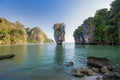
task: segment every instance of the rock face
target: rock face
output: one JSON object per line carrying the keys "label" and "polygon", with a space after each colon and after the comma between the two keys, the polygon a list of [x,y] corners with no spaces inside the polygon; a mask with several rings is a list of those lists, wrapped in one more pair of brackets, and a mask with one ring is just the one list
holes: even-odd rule
{"label": "rock face", "polygon": [[[95,67],[101,68],[105,66],[105,67],[109,69],[112,69],[112,66],[109,60],[105,58],[92,57],[87,57],[87,61],[88,59],[87,64]],[[103,70],[104,69],[105,69],[104,67]]]}
{"label": "rock face", "polygon": [[90,18],[86,19],[81,26],[78,27],[78,29],[76,29],[73,35],[74,36],[75,44],[87,44],[92,43],[92,42],[94,38],[94,33],[95,27],[94,20],[91,16]]}
{"label": "rock face", "polygon": [[58,45],[62,45],[62,42],[65,41],[65,37],[64,39],[65,35],[65,24],[63,23],[58,23],[53,25],[55,26],[53,27],[54,29],[54,36],[55,40]]}

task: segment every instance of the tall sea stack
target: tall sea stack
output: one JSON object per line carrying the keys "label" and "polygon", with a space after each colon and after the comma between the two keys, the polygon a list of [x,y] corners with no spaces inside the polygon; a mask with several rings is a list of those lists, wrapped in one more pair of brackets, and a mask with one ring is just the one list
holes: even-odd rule
{"label": "tall sea stack", "polygon": [[57,44],[58,45],[62,45],[62,42],[65,41],[65,37],[64,39],[65,35],[65,24],[63,23],[57,23],[55,24],[54,25],[54,37]]}

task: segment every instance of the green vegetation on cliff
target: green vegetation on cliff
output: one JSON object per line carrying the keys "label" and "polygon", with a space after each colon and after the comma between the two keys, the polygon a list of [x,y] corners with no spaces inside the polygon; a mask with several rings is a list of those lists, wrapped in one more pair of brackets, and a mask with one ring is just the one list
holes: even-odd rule
{"label": "green vegetation on cliff", "polygon": [[17,44],[17,43],[21,44],[22,43],[26,43],[26,30],[25,30],[23,25],[17,21],[14,23],[10,22],[4,18],[0,18],[0,44]]}
{"label": "green vegetation on cliff", "polygon": [[[10,22],[4,18],[0,18],[0,44],[19,44],[30,43],[28,42],[33,43],[46,43],[53,42],[53,40],[49,39],[45,34],[40,28],[36,27],[31,30],[31,33],[28,34],[26,28],[25,30],[24,24],[23,26],[20,22],[16,21],[15,23]],[[35,38],[28,35],[31,34],[34,36],[37,36]]]}
{"label": "green vegetation on cliff", "polygon": [[[99,43],[112,44],[120,44],[120,0],[116,0],[112,2],[110,10],[106,9],[105,7],[105,9],[101,9],[97,11],[96,12],[94,17],[92,18],[94,19],[89,20],[89,18],[85,20],[89,21],[87,23],[88,23],[87,27],[87,31],[86,31],[84,31],[85,29],[84,25],[86,24],[84,21],[84,24],[82,25],[82,29],[83,29],[82,31],[80,27],[74,31],[74,37],[79,36],[80,36],[82,33],[84,37],[85,32],[91,32],[90,33],[88,34],[93,33],[93,37],[92,41],[89,42]],[[92,33],[91,31],[91,28],[92,30],[91,26],[95,27]],[[91,40],[91,35],[90,38]]]}

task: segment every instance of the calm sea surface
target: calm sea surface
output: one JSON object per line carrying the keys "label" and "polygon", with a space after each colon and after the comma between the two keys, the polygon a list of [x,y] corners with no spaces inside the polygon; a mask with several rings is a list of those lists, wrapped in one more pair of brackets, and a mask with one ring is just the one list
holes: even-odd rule
{"label": "calm sea surface", "polygon": [[3,60],[0,61],[0,80],[74,80],[74,77],[72,76],[70,72],[70,68],[67,68],[66,66],[67,62],[73,61],[74,62],[74,66],[71,68],[86,67],[87,67],[87,63],[86,65],[87,60],[87,56],[93,56],[100,57],[104,57],[109,59],[113,65],[118,64],[120,64],[120,46],[111,46],[93,45],[76,45],[76,46],[73,44],[63,44],[62,46],[58,46],[55,44],[38,44],[34,45],[30,44],[32,45],[22,45],[4,46],[0,46],[0,55],[11,54],[15,54],[15,57],[11,59]]}

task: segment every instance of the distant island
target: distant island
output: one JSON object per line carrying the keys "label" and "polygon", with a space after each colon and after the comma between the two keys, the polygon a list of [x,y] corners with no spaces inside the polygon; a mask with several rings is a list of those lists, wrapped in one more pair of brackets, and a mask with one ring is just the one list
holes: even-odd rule
{"label": "distant island", "polygon": [[25,28],[24,24],[23,26],[19,21],[17,21],[14,23],[11,22],[4,18],[0,18],[0,45],[9,44],[19,44],[34,43],[51,43],[55,42],[53,40],[48,38],[44,32],[38,27],[35,27],[31,29],[29,28]]}
{"label": "distant island", "polygon": [[113,44],[120,45],[120,0],[115,0],[111,5],[111,6],[110,10],[109,10],[105,8],[106,9],[101,9],[97,11],[96,12],[95,16],[94,17],[90,17],[83,22],[83,24],[78,27],[74,32],[73,37],[74,35],[75,44],[109,44],[109,45]]}

